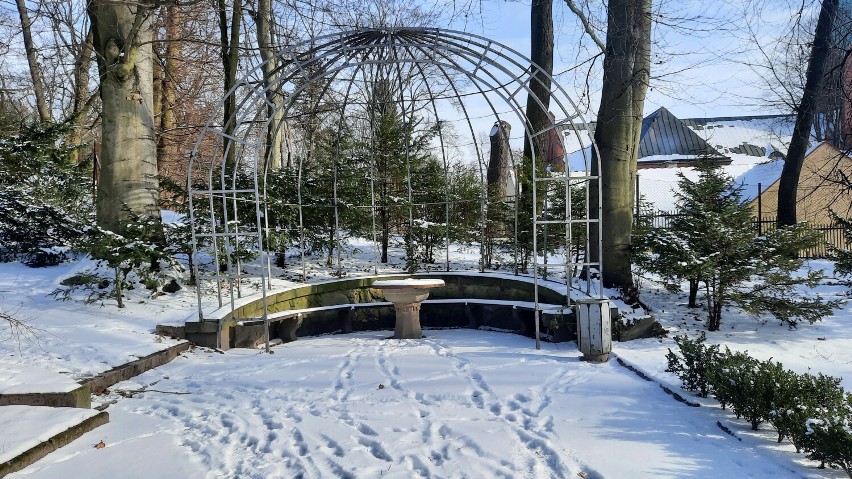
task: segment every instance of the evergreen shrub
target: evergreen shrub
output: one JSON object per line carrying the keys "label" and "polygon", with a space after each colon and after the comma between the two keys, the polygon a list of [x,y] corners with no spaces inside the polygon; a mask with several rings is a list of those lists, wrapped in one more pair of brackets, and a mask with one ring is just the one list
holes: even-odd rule
{"label": "evergreen shrub", "polygon": [[735,384],[730,402],[733,410],[737,417],[742,417],[751,424],[752,430],[758,430],[761,423],[770,419],[772,411],[780,406],[789,405],[795,398],[789,396],[795,389],[796,374],[788,370],[784,370],[782,364],[774,361],[760,361],[750,358],[732,372],[731,380]]}
{"label": "evergreen shrub", "polygon": [[54,265],[69,260],[71,245],[83,235],[84,226],[89,220],[92,202],[85,175],[67,160],[72,150],[63,144],[63,139],[68,130],[65,124],[32,123],[19,126],[16,132],[0,136],[0,262],[19,261],[31,267],[38,267]]}
{"label": "evergreen shrub", "polygon": [[709,368],[708,374],[708,382],[711,386],[714,398],[719,402],[723,409],[726,409],[728,405],[732,405],[735,400],[738,400],[739,390],[739,384],[743,376],[754,369],[755,360],[746,353],[742,352],[732,352],[726,347],[725,352],[720,354],[718,358],[718,362],[713,366]]}
{"label": "evergreen shrub", "polygon": [[816,437],[812,434],[808,434],[806,424],[808,419],[822,415],[822,411],[827,410],[832,411],[840,409],[845,397],[843,389],[840,385],[840,379],[822,374],[815,375],[807,374],[795,375],[795,382],[788,384],[788,388],[781,392],[781,399],[770,413],[769,421],[778,433],[778,443],[787,438],[792,442],[798,452],[814,448]]}
{"label": "evergreen shrub", "polygon": [[794,328],[802,321],[812,323],[831,313],[841,303],[824,299],[818,295],[803,296],[795,293],[798,287],[814,287],[824,278],[821,272],[812,270],[800,276],[803,261],[798,255],[799,251],[817,246],[823,241],[820,232],[803,223],[778,229],[757,238],[752,223],[752,210],[741,198],[742,189],[715,164],[699,163],[696,167],[700,177],[693,181],[681,175],[678,185],[681,191],[677,195],[679,212],[668,227],[637,229],[632,245],[637,264],[646,271],[657,274],[669,290],[679,291],[685,281],[690,285],[689,305],[697,305],[698,285],[703,284],[708,331],[719,331],[724,307],[732,303],[750,313],[757,314],[769,313]]}
{"label": "evergreen shrub", "polygon": [[821,374],[799,374],[783,368],[782,364],[773,360],[760,361],[743,352],[732,353],[727,347],[721,354],[716,346],[704,346],[705,337],[703,333],[697,339],[691,340],[685,336],[677,336],[675,340],[679,348],[679,355],[670,349],[666,357],[669,364],[667,371],[675,373],[683,382],[683,388],[705,397],[710,391],[723,407],[730,406],[736,416],[749,422],[754,431],[764,422],[769,422],[778,434],[778,443],[788,438],[799,452],[806,451],[808,458],[829,466],[842,469],[852,478],[852,394],[846,393],[840,385],[840,379]]}
{"label": "evergreen shrub", "polygon": [[813,417],[807,419],[805,424],[806,430],[805,434],[808,438],[805,447],[809,459],[816,460],[830,466],[844,470],[851,479],[852,477],[852,395],[846,393],[844,399],[838,404],[821,407]]}
{"label": "evergreen shrub", "polygon": [[19,261],[31,267],[42,267],[55,265],[67,261],[71,253],[71,246],[84,235],[84,226],[74,217],[59,207],[49,204],[31,196],[23,195],[21,191],[13,188],[0,189],[0,261],[4,262]]}
{"label": "evergreen shrub", "polygon": [[711,390],[711,385],[708,380],[711,370],[719,363],[719,345],[707,346],[703,344],[706,339],[706,333],[702,332],[696,340],[690,340],[686,335],[674,337],[679,349],[679,355],[669,349],[666,357],[668,364],[666,371],[674,373],[682,381],[684,390],[696,392],[702,397],[707,397]]}

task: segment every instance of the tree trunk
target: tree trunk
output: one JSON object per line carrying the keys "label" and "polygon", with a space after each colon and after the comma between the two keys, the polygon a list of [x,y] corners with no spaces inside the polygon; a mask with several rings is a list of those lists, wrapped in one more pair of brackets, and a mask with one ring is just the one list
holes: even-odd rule
{"label": "tree trunk", "polygon": [[501,120],[495,123],[490,134],[490,149],[489,160],[486,177],[489,190],[493,190],[494,194],[491,198],[492,201],[505,201],[509,196],[513,197],[515,193],[515,189],[511,177],[512,170],[511,166],[511,149],[509,141],[510,137],[511,126],[508,122]]}
{"label": "tree trunk", "polygon": [[[550,78],[553,68],[553,59],[554,37],[553,29],[552,0],[533,0],[531,7],[531,61],[544,72],[534,69],[529,84],[531,92],[527,95],[526,114],[531,132],[536,133],[543,131],[551,123],[548,113],[551,85]],[[541,134],[532,141],[529,134],[525,134],[524,156],[533,159],[533,145],[535,145],[537,157],[539,162],[543,160],[544,150],[544,141],[548,135]],[[536,98],[540,101],[541,105],[537,102]]]}
{"label": "tree trunk", "polygon": [[92,24],[94,49],[97,54],[102,105],[102,142],[100,158],[100,175],[97,194],[97,222],[102,227],[120,234],[127,219],[126,207],[137,214],[159,220],[159,191],[153,111],[153,95],[151,10],[142,3],[121,3],[105,0],[92,0],[87,7]]}
{"label": "tree trunk", "polygon": [[16,0],[17,7],[20,19],[25,50],[28,62],[31,77],[33,84],[33,92],[36,98],[36,105],[40,121],[46,123],[51,121],[51,116],[44,90],[41,71],[37,61],[37,53],[33,42],[31,28],[32,23],[30,20],[25,0]]}
{"label": "tree trunk", "polygon": [[717,276],[705,280],[705,298],[708,314],[707,327],[708,331],[717,331],[720,329],[722,308],[724,301],[725,287]]}
{"label": "tree trunk", "polygon": [[77,147],[72,150],[69,155],[69,163],[76,165],[80,163],[80,156],[79,148],[82,144],[83,130],[86,120],[86,116],[89,109],[89,70],[91,63],[93,48],[93,34],[90,26],[75,63],[74,93],[72,109],[72,125],[68,139],[69,145]]}
{"label": "tree trunk", "polygon": [[226,0],[219,0],[218,4],[222,62],[224,75],[224,91],[226,95],[223,112],[223,131],[226,136],[223,136],[224,160],[230,171],[236,164],[235,150],[236,146],[231,139],[236,128],[235,107],[236,98],[234,94],[229,94],[232,87],[236,85],[236,76],[239,60],[239,44],[242,13],[242,5],[241,0],[234,0],[230,24],[228,21]]}
{"label": "tree trunk", "polygon": [[[602,239],[602,276],[605,287],[620,288],[626,300],[636,300],[637,293],[632,276],[630,250],[636,168],[645,96],[648,87],[650,67],[651,0],[610,0],[608,6],[608,20],[601,100],[594,136],[600,155],[600,182],[602,201],[602,220],[605,233]],[[597,233],[593,227],[591,246],[591,260],[597,259]],[[597,213],[597,197],[593,194],[590,199],[590,212]]]}
{"label": "tree trunk", "polygon": [[123,289],[124,279],[126,275],[120,266],[114,268],[115,279],[115,283],[114,292],[116,297],[117,303],[117,308],[124,308],[125,306],[123,302]]}
{"label": "tree trunk", "polygon": [[699,288],[699,279],[689,279],[689,291],[688,308],[698,308],[699,306],[697,302],[697,295]]}
{"label": "tree trunk", "polygon": [[265,94],[268,102],[267,107],[267,126],[265,156],[266,166],[269,170],[276,170],[283,167],[282,153],[283,137],[285,128],[281,94],[271,90],[270,86],[277,63],[274,57],[274,48],[272,30],[272,17],[271,0],[258,0],[255,21],[257,28],[257,38],[262,64],[264,78]]}
{"label": "tree trunk", "polygon": [[171,167],[175,166],[179,161],[172,136],[177,123],[175,113],[175,106],[177,101],[176,90],[176,80],[179,74],[179,66],[181,62],[180,36],[180,28],[183,16],[181,8],[176,5],[170,5],[166,8],[165,25],[165,58],[163,64],[161,82],[159,135],[157,147],[157,158],[163,174]]}
{"label": "tree trunk", "polygon": [[382,230],[381,237],[381,263],[388,263],[389,235],[389,221],[387,207],[384,206],[380,208],[380,221]]}
{"label": "tree trunk", "polygon": [[796,211],[798,183],[805,153],[808,148],[811,128],[816,107],[816,98],[822,87],[826,63],[829,53],[829,44],[832,33],[832,26],[838,7],[839,0],[823,0],[806,73],[806,81],[801,102],[796,112],[797,116],[791,141],[781,174],[778,192],[778,225],[793,225],[797,222]]}

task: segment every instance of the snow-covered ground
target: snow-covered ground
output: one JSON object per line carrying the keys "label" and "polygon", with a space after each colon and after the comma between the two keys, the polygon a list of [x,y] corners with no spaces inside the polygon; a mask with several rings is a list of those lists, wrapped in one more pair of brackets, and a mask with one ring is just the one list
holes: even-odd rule
{"label": "snow-covered ground", "polygon": [[[109,403],[110,422],[9,478],[230,477],[238,478],[341,477],[509,477],[706,478],[845,477],[839,471],[821,470],[786,444],[776,445],[771,430],[754,432],[708,400],[699,409],[678,402],[660,388],[656,381],[677,386],[677,379],[665,371],[665,354],[674,334],[700,332],[700,311],[688,310],[684,295],[669,293],[646,281],[641,292],[671,337],[614,344],[614,354],[656,379],[649,383],[612,360],[604,364],[581,363],[575,343],[547,344],[538,352],[531,339],[507,333],[472,330],[427,330],[423,340],[388,340],[389,331],[315,337],[275,347],[272,355],[252,350],[215,351],[197,347],[171,363],[111,388],[111,393],[95,402]],[[84,263],[34,270],[15,264],[0,264],[0,307],[28,320],[39,340],[0,341],[0,389],[27,382],[24,365],[41,371],[32,377],[43,390],[50,374],[63,379],[58,385],[99,372],[173,343],[150,334],[155,324],[180,321],[195,314],[195,294],[190,289],[152,299],[148,292],[134,290],[125,310],[116,309],[112,300],[102,305],[55,301],[48,295],[61,279],[85,267]],[[793,331],[771,319],[750,318],[734,310],[726,312],[720,332],[707,335],[710,342],[720,342],[762,358],[772,357],[791,369],[817,371],[844,377],[844,386],[852,391],[852,325],[852,307],[848,302],[833,316]],[[849,287],[828,284],[804,293],[844,297]],[[729,427],[736,436],[725,434],[716,423]],[[830,269],[830,263],[816,261],[814,266]],[[103,439],[106,448],[93,447]]]}

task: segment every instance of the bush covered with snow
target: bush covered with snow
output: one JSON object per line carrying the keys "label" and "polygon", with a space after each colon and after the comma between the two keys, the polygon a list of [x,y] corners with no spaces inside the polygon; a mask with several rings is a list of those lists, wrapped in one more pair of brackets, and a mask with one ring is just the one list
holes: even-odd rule
{"label": "bush covered with snow", "polygon": [[676,354],[670,348],[666,357],[669,365],[666,371],[672,372],[681,379],[683,388],[704,397],[712,393],[725,409],[729,405],[736,416],[749,422],[754,431],[764,422],[769,422],[778,433],[778,443],[788,438],[799,452],[807,452],[808,458],[845,470],[852,478],[852,394],[846,393],[840,385],[840,379],[825,375],[799,374],[783,367],[782,363],[772,360],[760,361],[743,352],[732,352],[726,347],[724,352],[720,352],[719,345],[704,345],[706,338],[703,332],[694,341],[685,336],[675,337],[679,349]]}
{"label": "bush covered with snow", "polygon": [[68,260],[71,246],[83,236],[83,226],[72,215],[60,208],[24,194],[16,188],[2,188],[0,192],[0,262],[20,261],[31,267],[51,266]]}
{"label": "bush covered with snow", "polygon": [[[748,375],[753,373],[756,368],[756,360],[743,352],[732,352],[726,347],[724,352],[718,356],[718,362],[709,368],[707,381],[711,385],[713,396],[724,409],[741,400],[742,390],[739,386]],[[732,408],[737,416],[741,416],[737,409]]]}
{"label": "bush covered with snow", "polygon": [[778,442],[788,439],[792,442],[798,452],[805,450],[814,450],[822,438],[808,432],[807,424],[809,419],[822,416],[824,411],[831,410],[837,410],[843,403],[845,394],[843,389],[840,385],[840,379],[822,374],[815,375],[807,373],[794,376],[795,381],[787,384],[784,393],[787,400],[771,411],[769,420],[778,433]]}
{"label": "bush covered with snow", "polygon": [[62,142],[68,126],[61,124],[39,124],[23,125],[16,133],[0,138],[0,262],[19,261],[34,267],[53,265],[68,260],[70,247],[83,235],[83,225],[89,221],[92,203],[85,175],[69,162],[70,149]]}
{"label": "bush covered with snow", "polygon": [[839,404],[833,404],[820,408],[818,412],[806,421],[806,436],[810,436],[805,446],[809,458],[820,461],[832,467],[843,469],[852,478],[852,395],[847,394]]}
{"label": "bush covered with snow", "polygon": [[707,397],[711,390],[711,385],[709,381],[710,371],[718,365],[720,354],[718,345],[705,346],[706,335],[703,331],[698,338],[692,341],[687,335],[674,337],[679,350],[678,354],[669,349],[666,357],[668,364],[666,371],[674,373],[682,381],[684,390],[696,392],[702,397]]}

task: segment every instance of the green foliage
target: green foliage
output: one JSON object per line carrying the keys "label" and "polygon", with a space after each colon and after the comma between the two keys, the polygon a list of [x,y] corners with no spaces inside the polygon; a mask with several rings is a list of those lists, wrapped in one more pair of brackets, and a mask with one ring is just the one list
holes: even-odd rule
{"label": "green foliage", "polygon": [[744,352],[737,352],[733,353],[726,347],[725,352],[720,355],[716,364],[708,373],[708,381],[712,386],[714,398],[719,402],[723,409],[739,400],[740,393],[738,384],[742,381],[744,371],[750,371],[754,369],[754,359]]}
{"label": "green foliage", "polygon": [[[192,244],[193,238],[193,226],[190,221],[189,206],[189,200],[186,187],[175,182],[171,178],[161,177],[159,183],[161,191],[161,209],[177,213],[173,221],[165,221],[162,226],[165,239],[164,251],[176,258],[182,257],[186,258],[188,268],[190,273],[189,284],[196,284],[196,273],[194,261]],[[196,233],[209,233],[209,224],[203,216],[206,211],[207,203],[200,208],[196,204],[195,229]],[[198,248],[203,249],[211,243],[209,237],[201,236],[196,236],[195,240]]]}
{"label": "green foliage", "polygon": [[13,188],[0,189],[0,262],[19,261],[31,267],[49,266],[68,261],[72,244],[82,236],[84,227],[72,215],[60,208],[30,196],[22,196],[20,192]]}
{"label": "green foliage", "polygon": [[449,215],[450,219],[449,228],[450,241],[460,243],[471,243],[479,240],[480,233],[479,229],[481,217],[480,207],[481,203],[481,185],[480,174],[475,165],[457,162],[449,165],[449,183],[447,187],[449,191]]}
{"label": "green foliage", "polygon": [[683,382],[683,387],[704,397],[711,392],[724,408],[730,406],[736,416],[749,422],[754,431],[764,422],[770,422],[778,434],[778,443],[788,438],[799,452],[806,451],[809,458],[844,470],[852,478],[852,394],[847,394],[840,386],[840,379],[824,375],[800,374],[784,369],[781,363],[772,360],[760,361],[743,352],[732,353],[727,347],[724,353],[719,353],[718,346],[704,346],[705,336],[703,332],[697,339],[691,340],[684,336],[677,336],[675,340],[679,348],[679,355],[669,350],[666,356],[669,366],[667,371],[675,373]]}
{"label": "green foliage", "polygon": [[151,289],[156,289],[172,279],[164,270],[164,266],[175,268],[179,267],[173,258],[160,245],[146,241],[145,238],[150,238],[161,225],[156,219],[128,212],[129,221],[125,225],[125,235],[120,235],[95,226],[89,228],[85,242],[77,247],[83,252],[113,270],[115,274],[111,294],[116,300],[119,308],[123,308],[123,291],[131,285],[128,280],[130,273],[135,274],[140,283]]}
{"label": "green foliage", "polygon": [[832,404],[821,407],[805,423],[806,433],[809,437],[805,446],[809,459],[820,461],[832,467],[840,468],[846,472],[848,476],[852,478],[852,395],[847,394],[839,404]]}
{"label": "green foliage", "polygon": [[770,413],[769,421],[778,432],[778,443],[787,438],[792,442],[798,453],[802,450],[813,450],[818,448],[817,436],[808,433],[806,425],[808,419],[820,416],[826,411],[840,410],[846,395],[840,385],[840,379],[821,374],[817,375],[807,374],[793,376],[795,380],[787,383],[785,388],[779,391],[779,400],[775,407]]}
{"label": "green foliage", "polygon": [[828,301],[819,296],[802,296],[796,294],[796,288],[803,286],[814,289],[825,276],[819,271],[809,269],[804,276],[797,276],[803,262],[797,255],[800,250],[814,247],[822,241],[822,233],[803,223],[768,232],[766,236],[756,238],[752,246],[752,257],[744,271],[757,280],[752,284],[743,282],[734,286],[731,291],[731,300],[746,311],[755,314],[769,312],[778,319],[792,327],[796,327],[802,320],[812,323],[828,315],[840,305],[840,301]]}
{"label": "green foliage", "polygon": [[412,181],[414,208],[414,219],[411,238],[414,248],[414,254],[417,261],[430,264],[436,262],[435,251],[445,244],[445,237],[447,222],[445,204],[449,178],[444,175],[444,166],[433,156],[428,156],[416,165],[412,165]]}
{"label": "green foliage", "polygon": [[303,220],[306,245],[309,251],[318,253],[325,252],[327,265],[332,266],[334,253],[351,234],[361,233],[369,217],[369,209],[358,207],[363,198],[364,179],[367,175],[366,165],[356,156],[354,151],[356,144],[351,129],[344,123],[338,128],[324,128],[315,133],[316,146],[312,156],[305,158],[302,167],[302,188]]}
{"label": "green foliage", "polygon": [[23,126],[16,132],[0,139],[0,261],[20,261],[33,267],[54,265],[67,260],[73,243],[81,237],[84,224],[91,221],[90,215],[92,202],[86,178],[67,161],[71,150],[63,145],[64,135],[68,132],[65,124],[44,124],[36,123]]}
{"label": "green foliage", "polygon": [[703,331],[699,337],[691,341],[687,335],[677,336],[674,339],[679,349],[679,354],[674,353],[670,348],[666,356],[668,366],[665,372],[673,372],[681,381],[685,390],[697,392],[702,397],[707,397],[712,390],[709,380],[709,373],[719,364],[719,345],[705,346],[706,335]]}
{"label": "green foliage", "polygon": [[796,379],[795,373],[783,369],[781,363],[770,361],[759,361],[751,359],[741,362],[738,368],[731,371],[730,381],[735,385],[730,402],[733,410],[737,417],[742,417],[750,423],[753,430],[758,430],[760,424],[769,419],[773,410],[790,402],[789,392]]}
{"label": "green foliage", "polygon": [[715,165],[704,163],[697,166],[700,178],[694,182],[680,174],[678,201],[680,213],[672,222],[670,228],[648,228],[635,236],[634,249],[638,263],[646,270],[659,275],[670,290],[678,291],[683,281],[688,281],[694,286],[700,282],[704,284],[704,299],[708,317],[707,326],[710,331],[719,330],[724,305],[732,302],[745,310],[756,314],[767,312],[794,328],[802,320],[813,322],[830,313],[839,303],[816,296],[804,298],[794,293],[798,286],[814,287],[822,278],[821,272],[811,271],[803,277],[795,274],[803,265],[797,254],[799,250],[815,246],[822,240],[819,232],[801,224],[771,232],[764,237],[754,237],[750,208],[740,200],[741,189]]}
{"label": "green foliage", "polygon": [[[518,204],[519,211],[533,212],[533,168],[536,167],[536,178],[542,177],[546,174],[542,163],[537,161],[535,166],[532,160],[527,157],[523,157],[521,161],[519,176],[518,180],[520,184],[520,195],[518,199],[519,205]],[[519,215],[517,235],[518,237],[518,246],[520,251],[519,268],[522,272],[528,270],[533,251],[533,235],[537,233],[533,229],[533,225],[532,218],[530,214]],[[539,212],[543,211],[544,201],[544,195],[537,195],[537,202],[535,210]]]}

